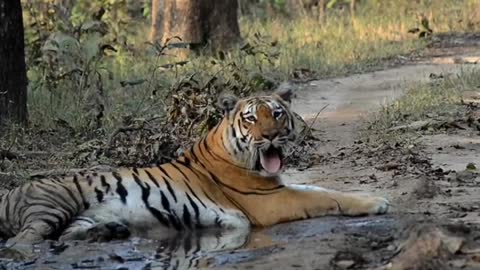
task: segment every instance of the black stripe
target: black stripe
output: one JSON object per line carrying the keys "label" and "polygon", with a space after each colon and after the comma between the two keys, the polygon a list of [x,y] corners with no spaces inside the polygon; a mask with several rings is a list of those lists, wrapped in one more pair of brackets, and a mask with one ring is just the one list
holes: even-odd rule
{"label": "black stripe", "polygon": [[237,136],[236,131],[234,125],[232,125],[234,124],[230,125],[230,127],[232,131],[232,135],[235,139]]}
{"label": "black stripe", "polygon": [[155,208],[151,206],[148,206],[148,209],[151,214],[161,223],[165,226],[168,227],[170,227],[169,219],[166,218],[162,212]]}
{"label": "black stripe", "polygon": [[[57,230],[58,228],[56,223],[55,225],[55,222],[44,218],[40,218],[39,221],[41,221],[47,224],[52,228],[54,228],[54,230]],[[55,233],[54,231],[53,233]],[[51,213],[50,214],[51,216]]]}
{"label": "black stripe", "polygon": [[135,174],[139,175],[139,172],[137,168],[133,168],[132,170]]}
{"label": "black stripe", "polygon": [[95,186],[94,191],[96,194],[97,200],[99,203],[103,201],[104,194],[103,193],[103,192],[96,187]]}
{"label": "black stripe", "polygon": [[167,198],[163,192],[163,191],[160,190],[160,193],[162,206],[166,211],[170,213],[169,217],[168,215],[171,224],[175,227],[175,229],[180,231],[182,228],[180,223],[178,220],[178,216],[177,218],[170,207],[170,204]]}
{"label": "black stripe", "polygon": [[[178,163],[184,166],[188,169],[193,173],[194,173],[199,180],[203,178],[193,169],[187,166],[187,163],[189,166],[190,162],[186,163],[177,160],[177,164]],[[204,208],[208,208],[207,207],[203,202],[196,194],[188,183],[185,182],[186,185],[189,190],[202,205]],[[214,202],[203,189],[204,188],[201,188],[203,193],[212,203],[216,204],[218,204]],[[187,157],[186,159],[189,161]]]}
{"label": "black stripe", "polygon": [[[188,258],[191,263],[191,260],[192,256],[190,256],[189,251],[191,250],[192,246],[192,237],[183,237],[183,245],[182,245],[184,249],[184,254],[189,257],[185,258],[187,259]],[[191,269],[191,264],[186,268],[187,269]]]}
{"label": "black stripe", "polygon": [[145,170],[146,173],[150,180],[154,183],[156,187],[159,187],[159,184],[156,178],[147,170]]}
{"label": "black stripe", "polygon": [[173,163],[168,163],[173,167],[183,176],[184,180],[189,181],[190,181],[190,180],[184,172],[176,165],[174,164],[176,163],[171,162]]}
{"label": "black stripe", "polygon": [[71,188],[66,187],[64,183],[62,182],[57,185],[57,187],[61,187],[63,189],[67,192],[68,196],[74,200],[76,205],[76,210],[79,211],[80,211],[81,205],[81,203],[75,195],[70,189]]}
{"label": "black stripe", "polygon": [[213,134],[215,134],[218,130],[220,126],[221,122],[217,124],[212,131]]}
{"label": "black stripe", "polygon": [[[202,149],[201,145],[202,146],[204,144],[205,138],[202,139],[202,140],[197,143],[197,146],[201,156],[203,156],[206,161],[211,164],[211,163],[206,156],[206,155]],[[204,165],[205,169],[206,168],[208,167]]]}
{"label": "black stripe", "polygon": [[188,193],[185,193],[195,213],[195,217],[197,222],[196,223],[196,228],[201,228],[203,227],[200,221],[200,219],[199,215],[200,215],[198,206],[192,199]]}
{"label": "black stripe", "polygon": [[204,196],[214,204],[218,206],[218,203],[211,198],[208,193],[209,192],[207,192],[202,188],[204,187],[200,187],[202,191]]}
{"label": "black stripe", "polygon": [[[221,157],[210,151],[210,149],[207,144],[206,140],[204,140],[200,143],[202,143],[205,149],[211,157],[217,160],[219,160],[226,163],[238,168],[246,170],[248,170],[249,169],[239,166],[236,164]],[[199,147],[200,149],[201,151],[201,147]]]}
{"label": "black stripe", "polygon": [[[241,137],[246,137],[246,134],[243,134],[242,130],[243,129],[239,128],[239,130]],[[241,123],[239,119],[238,121],[238,126],[240,127],[241,125]]]}
{"label": "black stripe", "polygon": [[190,168],[191,162],[191,161],[188,157],[184,156],[181,158],[184,160],[177,159],[177,162],[180,163],[185,166],[189,168]]}
{"label": "black stripe", "polygon": [[106,194],[108,194],[108,191],[109,193],[111,187],[109,183],[107,183],[106,179],[107,178],[103,175],[100,176],[101,181],[101,185],[106,188],[105,191]]}
{"label": "black stripe", "polygon": [[[201,167],[206,168],[208,167],[206,166],[204,166],[206,165],[202,163],[195,152],[196,152],[194,147],[192,147],[192,151],[191,152],[192,156],[194,159]],[[196,147],[198,147],[201,155],[204,156],[201,150],[201,149],[200,145],[196,144]]]}
{"label": "black stripe", "polygon": [[284,185],[279,185],[273,188],[269,189],[257,189],[262,191],[266,191],[269,193],[261,193],[253,191],[247,192],[249,191],[242,191],[235,188],[231,186],[226,184],[223,182],[219,180],[220,179],[210,172],[209,173],[210,175],[215,182],[231,190],[244,195],[269,195],[275,193],[274,191],[276,191],[285,187]]}
{"label": "black stripe", "polygon": [[92,175],[87,175],[86,177],[88,185],[91,186],[93,182],[93,180],[91,176]]}
{"label": "black stripe", "polygon": [[[19,194],[21,197],[22,188],[20,188],[18,189],[8,193],[6,199],[6,214],[5,216],[7,220],[15,220],[16,217],[10,217],[10,214],[17,214],[15,213],[16,211],[14,210],[18,209],[18,205],[22,202],[21,198],[18,198]],[[15,196],[12,211],[10,211],[10,198],[13,194],[15,192],[17,196]]]}
{"label": "black stripe", "polygon": [[51,194],[42,194],[41,197],[37,197],[32,194],[29,194],[27,198],[26,196],[25,201],[24,200],[25,205],[21,207],[19,213],[23,214],[26,211],[32,206],[42,206],[48,209],[55,210],[56,210],[63,213],[65,217],[65,220],[71,220],[69,219],[75,215],[76,215],[76,211],[72,211],[67,207],[60,202],[59,202],[53,197],[49,195]]}
{"label": "black stripe", "polygon": [[186,185],[192,195],[201,203],[204,208],[208,208],[207,207],[197,195],[193,190],[190,185],[186,182],[185,183]]}
{"label": "black stripe", "polygon": [[160,191],[161,201],[163,207],[167,212],[171,212],[170,204],[168,200],[163,192],[164,191]]}
{"label": "black stripe", "polygon": [[205,137],[203,138],[199,141],[196,144],[196,145],[198,148],[200,152],[200,155],[204,157],[206,156],[204,152],[203,151],[201,146],[205,144],[204,142],[206,139]]}
{"label": "black stripe", "polygon": [[172,179],[165,169],[161,166],[159,166],[158,169],[166,176],[171,179]]}
{"label": "black stripe", "polygon": [[[40,202],[35,201],[31,204],[26,205],[24,210],[22,206],[22,210],[18,211],[22,213],[22,218],[21,223],[25,224],[29,222],[30,217],[34,216],[34,218],[30,221],[36,221],[37,217],[38,216],[42,216],[42,213],[48,213],[46,210],[42,211],[38,211],[30,212],[30,213],[26,215],[24,214],[32,205],[45,207],[47,209],[54,209],[63,214],[65,216],[61,217],[56,214],[51,214],[53,215],[57,218],[61,226],[65,226],[70,219],[67,212],[63,212],[61,211],[65,209],[59,209],[55,207],[56,206],[50,203]],[[35,198],[35,200],[40,200],[43,198]]]}
{"label": "black stripe", "polygon": [[126,197],[128,196],[128,192],[125,188],[122,183],[122,178],[118,172],[112,172],[112,174],[117,181],[117,187],[116,191],[120,198],[123,204],[126,204]]}
{"label": "black stripe", "polygon": [[[235,144],[237,148],[240,152],[244,152],[244,150],[240,144],[239,140],[237,138],[235,141]],[[243,143],[247,143],[243,140],[243,138],[241,139]]]}
{"label": "black stripe", "polygon": [[[5,219],[9,220],[13,220],[10,216],[10,199],[9,199],[12,193],[17,192],[17,189],[10,191],[4,196],[5,198],[5,206],[4,204],[5,210]],[[18,205],[19,204],[21,200],[17,199],[16,201],[15,199],[15,205],[14,209],[17,209],[16,205]],[[27,184],[30,185],[32,184]]]}
{"label": "black stripe", "polygon": [[192,157],[195,162],[199,162],[198,157],[195,152],[195,145],[192,145],[189,150],[189,154],[190,153]]}
{"label": "black stripe", "polygon": [[[195,237],[195,249],[193,253],[195,255],[199,252],[202,248],[200,240],[200,237]],[[198,264],[199,260],[198,256],[193,256],[192,255],[192,260],[195,260],[196,264],[195,262],[195,268]]]}
{"label": "black stripe", "polygon": [[222,228],[222,220],[221,220],[219,215],[215,212],[216,215],[215,220],[215,225],[220,228]]}
{"label": "black stripe", "polygon": [[85,210],[89,209],[90,205],[89,202],[86,201],[81,187],[78,181],[78,178],[75,174],[73,177],[73,181],[77,189],[77,190],[81,197],[82,203],[83,201],[84,208]]}
{"label": "black stripe", "polygon": [[175,228],[177,231],[181,231],[183,228],[180,221],[178,217],[174,211],[172,211],[171,213],[170,211],[169,219],[171,223]]}
{"label": "black stripe", "polygon": [[148,199],[150,195],[150,189],[151,189],[148,183],[142,183],[137,174],[133,173],[132,175],[135,181],[141,189],[142,191],[142,201],[144,202],[145,206],[154,217],[161,223],[165,226],[170,227],[170,225],[168,219],[164,216],[162,212],[155,208],[151,206],[148,200]]}
{"label": "black stripe", "polygon": [[[189,162],[185,162],[178,160],[176,161],[177,163],[183,166],[194,174],[199,179],[201,179],[200,175],[192,168],[191,168],[190,164],[190,160],[188,159],[185,160]],[[175,167],[179,170],[181,169],[179,168],[173,164],[171,164]],[[188,177],[182,172],[183,176],[184,175],[186,179]]]}
{"label": "black stripe", "polygon": [[[49,225],[49,226],[55,230],[59,229],[60,227],[64,227],[67,221],[60,216],[56,214],[50,212],[44,211],[34,211],[36,212],[32,212],[25,216],[24,220],[27,222],[23,225],[28,229],[29,225],[25,225],[28,224],[35,223],[39,221],[43,221]],[[46,217],[51,217],[57,220],[56,222],[45,218]],[[45,236],[47,235],[43,235],[41,236]]]}
{"label": "black stripe", "polygon": [[56,186],[51,186],[53,190],[48,189],[44,186],[45,184],[43,185],[39,185],[38,184],[38,189],[43,191],[45,193],[40,196],[44,197],[39,199],[41,200],[45,200],[45,198],[50,200],[52,201],[58,206],[67,211],[70,216],[71,217],[76,215],[78,210],[74,208],[69,202],[68,198],[63,197],[63,194],[59,193],[55,190]]}
{"label": "black stripe", "polygon": [[[54,203],[55,207],[52,208],[54,209],[63,210],[67,212],[65,217],[69,218],[77,214],[77,209],[76,209],[71,205],[67,199],[63,197],[63,194],[59,193],[54,190],[48,189],[46,188],[46,184],[42,184],[44,185],[39,185],[38,184],[37,189],[43,191],[42,197],[38,197],[36,198],[32,197],[32,194],[26,194],[27,197],[38,200],[43,201],[49,201],[49,200]],[[35,205],[38,205],[38,202],[34,202]],[[52,187],[55,188],[56,186]]]}
{"label": "black stripe", "polygon": [[173,189],[170,183],[169,184],[169,179],[168,179],[164,177],[161,178],[164,180],[164,181],[167,187],[167,189],[173,198],[175,202],[177,202],[177,198]]}
{"label": "black stripe", "polygon": [[[204,208],[208,208],[207,207],[203,202],[197,195],[189,184],[185,182],[185,183],[187,187],[196,199],[202,204]],[[184,166],[189,170],[200,180],[204,178],[205,177],[202,177],[193,169],[189,167],[185,164],[181,162],[177,162],[180,164]],[[200,185],[200,189],[202,190],[203,195],[205,195],[213,204],[217,205],[218,204],[214,202],[212,198],[211,199],[205,191]]]}
{"label": "black stripe", "polygon": [[183,219],[184,223],[188,228],[192,229],[191,217],[188,209],[186,205],[184,203],[183,212]]}

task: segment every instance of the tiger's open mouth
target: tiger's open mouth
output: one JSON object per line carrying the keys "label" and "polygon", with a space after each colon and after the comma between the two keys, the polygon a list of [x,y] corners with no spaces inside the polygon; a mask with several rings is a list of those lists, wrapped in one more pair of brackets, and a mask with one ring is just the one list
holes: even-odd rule
{"label": "tiger's open mouth", "polygon": [[266,150],[259,150],[259,158],[257,161],[256,167],[257,171],[262,169],[271,174],[276,174],[280,172],[283,167],[283,155],[282,150],[273,146],[271,146]]}

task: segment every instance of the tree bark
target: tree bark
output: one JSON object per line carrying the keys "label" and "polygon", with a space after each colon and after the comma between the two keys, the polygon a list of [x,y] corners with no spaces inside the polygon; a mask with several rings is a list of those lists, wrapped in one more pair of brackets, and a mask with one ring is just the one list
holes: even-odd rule
{"label": "tree bark", "polygon": [[27,120],[27,83],[24,44],[24,33],[21,0],[0,0],[0,125],[10,121],[16,122],[22,124],[26,124]]}
{"label": "tree bark", "polygon": [[163,44],[168,40],[174,37],[178,37],[182,40],[181,43],[189,44],[191,48],[202,47],[208,44],[215,50],[220,50],[228,48],[240,40],[240,32],[238,22],[238,0],[174,0],[163,0],[164,4],[163,9],[163,32],[160,39]]}
{"label": "tree bark", "polygon": [[354,16],[355,18],[356,4],[356,0],[350,0],[350,11],[352,19]]}
{"label": "tree bark", "polygon": [[152,20],[151,24],[151,28],[149,40],[153,43],[157,41],[161,40],[163,31],[164,13],[165,4],[164,6],[164,0],[152,0],[151,18]]}

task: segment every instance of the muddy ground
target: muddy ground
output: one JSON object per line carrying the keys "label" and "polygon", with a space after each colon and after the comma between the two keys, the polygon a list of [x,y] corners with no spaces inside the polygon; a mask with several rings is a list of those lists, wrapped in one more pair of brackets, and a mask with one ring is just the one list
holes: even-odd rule
{"label": "muddy ground", "polygon": [[[480,269],[480,189],[480,174],[472,166],[480,167],[480,132],[476,127],[461,123],[455,128],[422,134],[421,143],[407,150],[404,146],[363,142],[358,131],[368,113],[378,110],[380,106],[400,96],[408,84],[431,80],[431,74],[439,75],[458,72],[465,67],[472,68],[480,55],[479,48],[460,43],[453,47],[438,45],[423,57],[414,61],[405,60],[403,64],[394,68],[353,76],[310,82],[299,87],[293,109],[312,124],[315,136],[319,139],[316,152],[307,168],[291,169],[285,173],[286,183],[309,184],[345,191],[367,192],[388,197],[393,204],[390,213],[383,216],[353,218],[339,217],[326,217],[283,224],[250,232],[218,232],[207,235],[177,235],[165,240],[152,240],[153,236],[136,237],[131,240],[89,244],[81,242],[61,244],[49,242],[36,246],[38,258],[25,262],[2,261],[4,269],[199,269],[206,268],[229,269]],[[329,105],[319,115],[318,113],[325,105]]]}

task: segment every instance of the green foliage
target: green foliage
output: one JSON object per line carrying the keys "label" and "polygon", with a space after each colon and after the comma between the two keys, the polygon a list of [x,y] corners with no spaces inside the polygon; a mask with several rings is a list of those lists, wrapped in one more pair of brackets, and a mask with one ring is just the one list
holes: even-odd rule
{"label": "green foliage", "polygon": [[[175,51],[167,47],[147,43],[151,0],[103,0],[93,1],[23,0],[24,4],[30,88],[29,95],[29,107],[32,124],[45,127],[66,126],[78,131],[111,130],[132,119],[153,117],[158,114],[172,121],[184,116],[170,105],[176,102],[194,113],[188,114],[187,125],[201,125],[211,122],[216,113],[199,111],[202,106],[213,106],[215,97],[222,90],[228,90],[243,95],[256,91],[270,89],[280,81],[290,78],[302,80],[315,76],[327,77],[371,69],[381,61],[395,55],[407,53],[423,47],[426,43],[408,34],[408,29],[418,24],[418,12],[428,14],[429,26],[437,32],[456,30],[472,29],[471,19],[472,0],[463,0],[459,2],[420,1],[415,3],[399,1],[360,1],[354,21],[347,12],[334,8],[347,1],[330,1],[332,7],[324,21],[306,16],[293,20],[283,16],[281,10],[288,6],[285,0],[269,0],[253,1],[263,6],[269,1],[279,13],[279,17],[259,20],[250,16],[242,17],[240,21],[244,42],[232,51],[213,54],[205,52],[183,59],[174,56]],[[194,104],[187,100],[200,95]]]}

